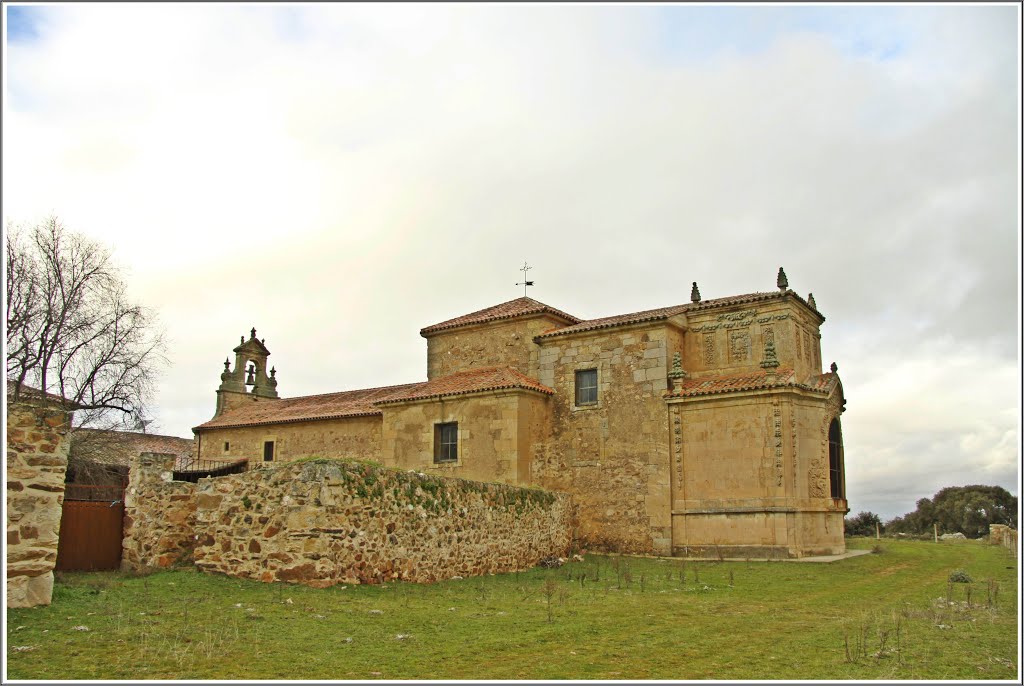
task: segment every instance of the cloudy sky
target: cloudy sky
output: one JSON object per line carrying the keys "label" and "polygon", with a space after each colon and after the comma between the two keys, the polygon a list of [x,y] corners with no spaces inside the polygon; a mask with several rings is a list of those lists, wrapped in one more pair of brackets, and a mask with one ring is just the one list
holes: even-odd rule
{"label": "cloudy sky", "polygon": [[774,289],[777,268],[784,265],[793,289],[814,295],[827,320],[822,329],[823,363],[838,362],[849,404],[843,419],[850,507],[894,517],[946,485],[999,484],[1019,495],[1020,415],[1019,299],[1019,7],[1008,6],[285,6],[108,4],[47,7],[6,5],[3,188],[4,223],[31,224],[48,215],[112,247],[136,300],[155,308],[171,342],[154,414],[157,432],[183,436],[212,415],[223,359],[253,325],[265,339],[285,397],[425,379],[423,326],[520,296],[523,261],[533,266],[531,296],[584,319],[688,302],[691,281],[709,298]]}

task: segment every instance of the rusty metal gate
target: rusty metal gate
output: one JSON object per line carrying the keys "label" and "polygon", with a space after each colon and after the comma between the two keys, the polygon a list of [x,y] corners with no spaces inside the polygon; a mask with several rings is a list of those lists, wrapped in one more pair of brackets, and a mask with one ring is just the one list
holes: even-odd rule
{"label": "rusty metal gate", "polygon": [[59,536],[56,569],[64,571],[94,571],[119,569],[122,549],[124,505],[122,487],[112,487],[68,485],[63,505]]}

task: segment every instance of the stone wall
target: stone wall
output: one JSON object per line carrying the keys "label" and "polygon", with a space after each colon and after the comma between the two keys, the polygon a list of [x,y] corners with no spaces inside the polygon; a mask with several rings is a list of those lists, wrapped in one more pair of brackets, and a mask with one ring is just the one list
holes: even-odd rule
{"label": "stone wall", "polygon": [[135,571],[149,567],[165,567],[190,562],[195,545],[196,485],[192,483],[172,481],[175,455],[156,453],[143,453],[137,458],[130,461],[129,484],[125,494],[125,512],[122,563],[122,569]]}
{"label": "stone wall", "polygon": [[244,458],[254,462],[263,461],[264,442],[274,442],[275,462],[311,457],[354,459],[380,455],[381,446],[381,415],[230,428],[213,428],[203,430],[197,440],[199,456],[205,460],[235,461]]}
{"label": "stone wall", "polygon": [[[443,478],[349,461],[311,460],[268,466],[239,475],[202,479],[197,486],[169,482],[157,461],[133,471],[131,512],[134,519],[133,558],[156,565],[171,552],[184,551],[186,539],[193,538],[195,565],[203,570],[265,581],[289,581],[320,587],[341,583],[372,583],[395,579],[426,583],[451,577],[507,572],[531,567],[547,556],[565,556],[570,545],[572,508],[569,496],[534,489]],[[195,506],[195,516],[169,517],[162,513],[176,502]]]}
{"label": "stone wall", "polygon": [[6,525],[7,547],[7,607],[27,607],[50,604],[53,584],[53,570],[56,562],[68,450],[67,432],[70,426],[71,415],[55,404],[41,400],[8,404],[6,435],[7,521]]}
{"label": "stone wall", "polygon": [[762,370],[759,365],[763,359],[765,342],[770,338],[774,344],[780,365],[795,370],[799,378],[821,373],[820,342],[820,325],[818,317],[792,299],[752,304],[687,313],[688,328],[682,353],[682,365],[691,378]]}
{"label": "stone wall", "polygon": [[536,379],[539,347],[532,341],[534,337],[546,331],[564,326],[564,322],[546,315],[536,317],[520,318],[506,322],[494,322],[483,325],[466,327],[430,334],[427,339],[428,380],[470,369],[489,366],[508,366]]}
{"label": "stone wall", "polygon": [[[663,395],[667,387],[668,365],[679,339],[674,327],[659,323],[636,327],[601,330],[542,339],[538,380],[557,391],[550,401],[550,439],[533,459],[530,482],[547,488],[572,493],[579,506],[579,535],[586,544],[632,553],[671,554],[669,435],[668,417]],[[597,369],[598,391],[596,404],[579,407],[575,404],[575,371]]]}
{"label": "stone wall", "polygon": [[[423,471],[441,476],[474,480],[525,485],[529,483],[529,470],[533,446],[545,438],[546,424],[542,421],[549,397],[531,391],[508,390],[499,394],[487,393],[388,405],[384,408],[383,449],[382,463],[386,466]],[[458,459],[454,462],[434,463],[434,444],[435,424],[444,422],[458,422]]]}
{"label": "stone wall", "polygon": [[990,535],[989,539],[991,544],[1003,546],[1012,552],[1016,558],[1017,554],[1018,542],[1018,532],[1007,525],[992,524],[990,527]]}
{"label": "stone wall", "polygon": [[771,555],[785,557],[841,553],[846,549],[843,534],[844,500],[832,500],[828,487],[827,441],[823,448],[822,428],[838,410],[836,403],[789,389],[693,398],[670,402],[670,410],[680,429],[673,498],[674,548],[678,555],[715,551],[734,557]]}

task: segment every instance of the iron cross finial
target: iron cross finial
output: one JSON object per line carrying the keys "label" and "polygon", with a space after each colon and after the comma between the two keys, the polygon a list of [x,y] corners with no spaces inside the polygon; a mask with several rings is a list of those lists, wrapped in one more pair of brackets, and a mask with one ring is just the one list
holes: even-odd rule
{"label": "iron cross finial", "polygon": [[527,273],[532,267],[528,266],[527,262],[524,261],[524,266],[519,270],[524,272],[524,282],[517,282],[516,285],[524,285],[524,298],[527,294],[527,288],[534,285],[533,281],[527,279]]}

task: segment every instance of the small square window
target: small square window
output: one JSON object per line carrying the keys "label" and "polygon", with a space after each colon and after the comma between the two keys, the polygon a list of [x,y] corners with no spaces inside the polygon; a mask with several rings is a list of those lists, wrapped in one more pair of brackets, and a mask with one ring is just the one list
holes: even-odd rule
{"label": "small square window", "polygon": [[451,422],[449,423],[435,424],[435,435],[434,440],[435,444],[434,459],[434,463],[439,463],[456,462],[458,458],[458,449],[457,445],[458,433],[458,426],[457,422]]}
{"label": "small square window", "polygon": [[575,376],[576,402],[576,406],[591,405],[596,404],[598,400],[597,389],[597,369],[584,370],[576,371]]}

